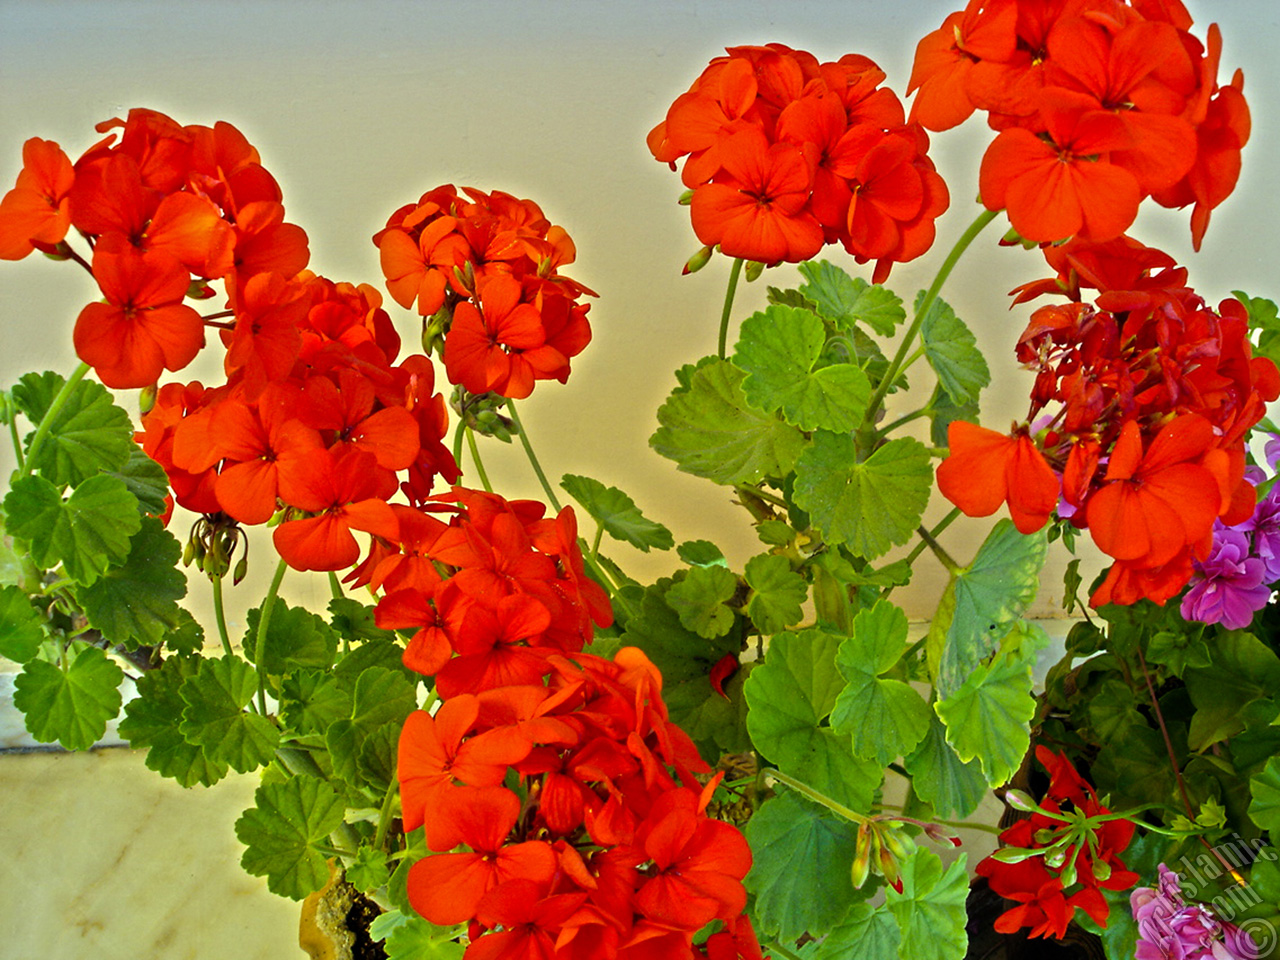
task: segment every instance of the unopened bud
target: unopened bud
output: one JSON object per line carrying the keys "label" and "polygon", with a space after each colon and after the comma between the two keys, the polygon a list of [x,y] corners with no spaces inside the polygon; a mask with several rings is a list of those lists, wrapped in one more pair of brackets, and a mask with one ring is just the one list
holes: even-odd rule
{"label": "unopened bud", "polygon": [[183,567],[190,566],[195,556],[196,544],[194,538],[188,540],[184,548],[182,559]]}
{"label": "unopened bud", "polygon": [[851,869],[851,879],[854,889],[861,889],[868,878],[870,870],[871,848],[872,843],[870,833],[869,824],[863,822],[859,827],[855,849],[855,854]]}
{"label": "unopened bud", "polygon": [[760,277],[765,266],[764,262],[754,261],[747,261],[745,266],[744,275],[747,282],[752,282]]}
{"label": "unopened bud", "polygon": [[1095,879],[1100,882],[1104,882],[1111,878],[1112,872],[1110,865],[1106,862],[1101,860],[1094,860],[1092,863],[1092,873]]}
{"label": "unopened bud", "polygon": [[1014,789],[1007,789],[1004,794],[1005,802],[1014,809],[1026,812],[1033,812],[1038,810],[1038,804],[1026,793],[1020,790]]}
{"label": "unopened bud", "polygon": [[238,585],[246,577],[248,569],[247,555],[241,557],[234,568],[233,577],[233,585]]}
{"label": "unopened bud", "polygon": [[144,417],[149,414],[154,407],[158,393],[158,384],[154,383],[142,388],[139,395],[138,402],[140,416]]}
{"label": "unopened bud", "polygon": [[682,275],[688,275],[696,272],[700,270],[710,261],[712,254],[712,247],[708,246],[703,246],[688,259],[682,271]]}
{"label": "unopened bud", "polygon": [[950,842],[954,847],[958,847],[962,845],[962,841],[959,835],[952,831],[936,823],[926,823],[924,826],[924,832],[930,839],[936,842]]}
{"label": "unopened bud", "polygon": [[678,200],[678,204],[687,206],[691,204],[694,193],[695,192],[691,189],[683,191]]}
{"label": "unopened bud", "polygon": [[204,300],[214,296],[216,291],[208,285],[207,280],[200,278],[192,280],[185,294],[185,298],[197,300]]}

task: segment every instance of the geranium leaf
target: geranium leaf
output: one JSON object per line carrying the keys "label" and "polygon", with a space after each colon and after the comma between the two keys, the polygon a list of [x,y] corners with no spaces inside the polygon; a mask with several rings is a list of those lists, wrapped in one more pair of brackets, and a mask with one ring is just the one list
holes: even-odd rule
{"label": "geranium leaf", "polygon": [[[337,637],[323,618],[300,607],[291,607],[282,601],[277,601],[272,612],[263,646],[263,667],[268,674],[278,676],[295,669],[326,669],[333,664],[337,648]],[[256,608],[249,610],[246,619],[247,627],[243,647],[251,662],[256,662],[256,656],[260,610]]]}
{"label": "geranium leaf", "polygon": [[702,637],[710,639],[727,634],[734,626],[734,611],[724,604],[733,598],[738,588],[738,577],[722,566],[691,567],[683,579],[673,584],[665,595],[666,602],[678,615],[682,625]]}
{"label": "geranium leaf", "polygon": [[851,903],[863,896],[851,886],[850,871],[856,848],[856,826],[822,807],[801,800],[787,791],[766,801],[748,822],[745,833],[753,854],[753,866],[743,882],[756,897],[755,916],[762,936],[793,942],[805,933],[819,938],[842,920]]}
{"label": "geranium leaf", "polygon": [[744,577],[753,591],[747,605],[747,613],[754,625],[765,635],[777,633],[799,622],[803,616],[803,605],[808,595],[808,584],[802,576],[791,569],[791,564],[785,557],[769,554],[752,557],[745,566]]}
{"label": "geranium leaf", "polygon": [[1047,549],[1046,532],[1022,535],[1006,517],[998,521],[980,548],[973,562],[952,578],[944,598],[944,605],[954,605],[948,617],[941,606],[932,624],[927,647],[930,669],[936,677],[940,697],[954,692],[977,665],[990,654],[1035,597]]}
{"label": "geranium leaf", "polygon": [[384,941],[387,960],[460,960],[466,948],[458,940],[466,934],[466,927],[445,928],[436,926],[419,916],[392,910],[379,915],[370,926],[370,938],[376,941]]}
{"label": "geranium leaf", "polygon": [[771,639],[764,664],[756,667],[746,682],[745,691],[749,708],[746,727],[758,751],[783,771],[854,810],[867,811],[884,770],[874,762],[855,758],[846,738],[839,737],[828,727],[820,725],[833,708],[844,684],[835,666],[835,655],[841,639],[816,628],[799,633],[781,633]]}
{"label": "geranium leaf", "polygon": [[89,622],[113,643],[159,645],[182,621],[182,611],[177,602],[186,594],[186,576],[177,565],[182,551],[175,537],[167,531],[156,518],[141,517],[141,529],[130,539],[128,554],[123,565],[113,567],[93,585],[79,590],[78,596]]}
{"label": "geranium leaf", "polygon": [[953,401],[951,395],[940,384],[936,388],[928,406],[930,413],[930,439],[935,446],[946,447],[949,442],[949,425],[955,421],[965,421],[978,423],[980,415],[980,407],[976,400],[958,404]]}
{"label": "geranium leaf", "polygon": [[33,560],[42,567],[50,568],[61,562],[68,576],[84,585],[92,584],[112,566],[124,562],[130,551],[130,538],[140,529],[141,521],[136,500],[120,480],[104,475],[90,477],[73,490],[69,498],[64,501],[56,486],[42,476],[28,475],[14,482],[4,501],[4,509],[9,521],[9,532],[29,543]]}
{"label": "geranium leaf", "polygon": [[944,870],[937,854],[926,848],[918,848],[901,869],[902,893],[891,888],[886,891],[886,905],[896,918],[902,937],[898,952],[902,960],[963,960],[967,949],[966,904],[968,881],[966,873],[966,856],[962,854]]}
{"label": "geranium leaf", "polygon": [[282,718],[291,730],[303,734],[323,734],[332,723],[349,717],[352,705],[351,696],[343,690],[337,679],[327,672],[318,670],[297,670],[289,673],[282,681],[280,694]]}
{"label": "geranium leaf", "polygon": [[376,626],[373,606],[362,604],[358,600],[348,597],[336,597],[329,600],[328,607],[332,629],[341,637],[350,642],[361,642],[371,640],[378,640],[386,642],[395,642],[396,638],[394,631],[381,629]]}
{"label": "geranium leaf", "polygon": [[[134,448],[132,423],[126,411],[115,405],[110,393],[101,385],[88,379],[77,383],[53,418],[46,438],[34,461],[27,465],[58,486],[75,485],[101,472],[121,470],[128,461]],[[14,387],[13,395],[23,413],[34,423],[40,423],[66,381],[56,374],[47,372],[41,375],[28,374]]]}
{"label": "geranium leaf", "polygon": [[704,566],[719,566],[728,569],[728,564],[721,549],[711,541],[703,540],[683,541],[677,548],[677,554],[680,560],[691,567]]}
{"label": "geranium leaf", "polygon": [[255,806],[244,812],[235,825],[236,836],[247,846],[240,865],[251,875],[267,877],[268,888],[278,895],[298,900],[323,887],[329,876],[326,854],[319,849],[342,822],[344,805],[335,790],[323,781],[309,777],[294,777],[282,782],[264,784],[255,791]]}
{"label": "geranium leaf", "polygon": [[901,936],[895,916],[884,906],[875,906],[863,902],[854,904],[842,923],[820,942],[811,943],[798,954],[805,960],[847,960],[852,957],[861,960],[898,960]]}
{"label": "geranium leaf", "polygon": [[119,714],[122,698],[119,687],[124,675],[122,669],[97,647],[83,646],[64,670],[46,660],[29,660],[14,682],[13,704],[24,714],[26,727],[36,740],[42,742],[58,741],[67,750],[86,750],[103,736],[108,722]]}
{"label": "geranium leaf", "polygon": [[159,516],[165,512],[166,506],[165,498],[169,491],[169,480],[162,466],[150,458],[137,444],[131,444],[128,460],[117,470],[110,471],[109,475],[121,480],[137,500],[139,510],[145,514]]}
{"label": "geranium leaf", "polygon": [[652,548],[666,550],[674,546],[674,537],[665,526],[645,518],[630,497],[622,491],[589,477],[567,474],[562,477],[561,485],[612,538],[631,544],[646,553]]}
{"label": "geranium leaf", "polygon": [[965,819],[977,809],[989,789],[979,759],[975,757],[967,762],[961,760],[946,740],[946,729],[936,715],[931,714],[929,729],[912,754],[905,759],[905,767],[912,777],[912,782],[916,795],[933,805],[939,817],[961,820]]}
{"label": "geranium leaf", "polygon": [[379,667],[369,667],[361,673],[355,683],[350,717],[332,723],[326,733],[326,744],[330,751],[335,772],[350,784],[359,785],[369,780],[369,756],[362,768],[362,753],[371,737],[375,737],[382,727],[398,730],[417,705],[415,685],[401,671]]}
{"label": "geranium leaf", "polygon": [[1211,667],[1188,667],[1183,678],[1196,711],[1191,721],[1188,744],[1193,750],[1200,751],[1245,729],[1240,709],[1252,701],[1271,694],[1280,687],[1280,657],[1249,632],[1222,630],[1214,640]]}
{"label": "geranium leaf", "polygon": [[814,369],[822,354],[827,335],[822,321],[811,311],[775,304],[743,321],[732,363],[749,373],[742,385],[744,395],[755,408],[769,412],[781,412],[786,421],[808,432],[819,428],[838,432],[855,430],[865,413],[872,387],[865,373],[852,363],[841,363]]}
{"label": "geranium leaf", "polygon": [[796,464],[795,501],[809,516],[830,543],[845,543],[854,554],[872,559],[907,541],[917,527],[929,499],[934,477],[927,448],[910,437],[895,439],[874,451],[865,461],[858,463],[854,441],[850,435],[818,431]]}
{"label": "geranium leaf", "polygon": [[164,646],[168,651],[184,655],[188,655],[199,652],[203,647],[205,638],[203,626],[186,610],[179,608],[176,624],[174,628],[166,632],[164,638]]}
{"label": "geranium leaf", "polygon": [[1030,738],[1030,721],[1035,712],[1032,672],[1038,652],[1048,645],[1048,638],[1040,627],[1024,623],[1011,630],[991,662],[978,665],[956,692],[936,703],[934,709],[946,727],[947,740],[963,763],[979,758],[989,786],[1007,783],[1028,749]]}
{"label": "geranium leaf", "polygon": [[34,608],[26,592],[15,586],[0,587],[0,655],[17,663],[25,663],[36,655],[40,645],[46,638],[43,616]]}
{"label": "geranium leaf", "polygon": [[[984,357],[977,347],[975,336],[947,303],[940,298],[934,300],[922,321],[921,334],[926,358],[934,370],[941,386],[957,406],[975,403],[981,390],[990,383],[990,372]],[[925,294],[922,290],[917,297],[914,305],[917,313]]]}
{"label": "geranium leaf", "polygon": [[146,766],[162,775],[173,779],[186,788],[198,784],[210,786],[225,776],[229,768],[226,762],[208,759],[199,745],[188,742],[179,729],[183,710],[186,705],[179,692],[183,683],[198,672],[200,660],[195,657],[168,657],[159,669],[144,672],[137,682],[138,697],[125,704],[125,715],[119,725],[119,732],[134,749],[147,749]]}
{"label": "geranium leaf", "polygon": [[891,336],[896,326],[904,320],[906,315],[900,298],[883,286],[869,284],[859,278],[853,278],[840,268],[824,260],[803,262],[797,267],[808,282],[800,286],[800,292],[817,307],[818,312],[838,328],[847,329],[856,322],[866,323],[879,335]]}
{"label": "geranium leaf", "polygon": [[390,871],[387,865],[386,855],[382,851],[363,845],[357,849],[353,862],[345,867],[344,874],[347,881],[361,891],[373,891],[385,885],[390,878]]}
{"label": "geranium leaf", "polygon": [[196,674],[186,679],[178,692],[185,704],[179,729],[184,738],[200,747],[212,762],[225,762],[238,772],[246,773],[271,761],[280,740],[279,729],[266,717],[245,711],[257,689],[257,674],[248,662],[233,655],[224,658],[202,660]]}
{"label": "geranium leaf", "polygon": [[835,663],[848,684],[838,696],[831,715],[831,725],[839,733],[851,735],[854,756],[875,760],[882,767],[912,751],[929,730],[930,711],[923,697],[905,682],[897,679],[886,679],[882,675],[896,666],[907,648],[908,623],[905,614],[895,604],[879,600],[873,607],[860,611],[854,619],[851,636],[841,643]]}
{"label": "geranium leaf", "polygon": [[746,373],[726,361],[716,359],[691,371],[688,388],[677,388],[657,412],[660,426],[649,442],[658,453],[674,461],[680,470],[725,485],[756,482],[767,476],[782,476],[790,472],[805,442],[800,431],[771,414],[760,413],[749,405],[740,387]]}
{"label": "geranium leaf", "polygon": [[1249,788],[1252,799],[1248,808],[1248,817],[1261,828],[1268,831],[1280,831],[1280,757],[1272,757],[1267,762],[1262,773],[1249,779]]}
{"label": "geranium leaf", "polygon": [[679,615],[666,598],[676,582],[669,578],[664,578],[645,590],[638,614],[628,621],[622,640],[624,645],[639,647],[662,673],[664,684],[680,683],[697,678],[707,678],[712,667],[726,654],[738,652],[741,642],[737,631],[710,638],[704,638],[682,624]]}

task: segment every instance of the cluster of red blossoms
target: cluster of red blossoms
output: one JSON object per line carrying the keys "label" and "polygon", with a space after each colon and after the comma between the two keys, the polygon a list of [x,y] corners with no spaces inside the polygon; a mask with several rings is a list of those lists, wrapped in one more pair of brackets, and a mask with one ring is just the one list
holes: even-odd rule
{"label": "cluster of red blossoms", "polygon": [[[1246,309],[1235,299],[1224,300],[1214,312],[1185,283],[1187,273],[1165,254],[1124,237],[1100,244],[1078,239],[1044,252],[1059,276],[1022,287],[1019,300],[1050,291],[1067,295],[1073,302],[1036,309],[1016,348],[1019,360],[1036,375],[1027,422],[1037,422],[1037,432],[1024,425],[1006,436],[969,423],[954,422],[949,429],[950,455],[938,470],[939,489],[968,515],[986,516],[1007,502],[1016,526],[1025,533],[1040,529],[1054,511],[1078,528],[1088,528],[1096,545],[1115,560],[1090,602],[1130,604],[1144,597],[1160,604],[1180,591],[1192,574],[1193,558],[1208,555],[1215,518],[1232,525],[1251,515],[1256,491],[1244,477],[1246,436],[1280,392],[1280,376],[1271,360],[1251,357]],[[1093,304],[1080,301],[1082,287],[1099,291]],[[1053,404],[1052,415],[1037,419]]]}
{"label": "cluster of red blossoms", "polygon": [[1190,226],[1197,250],[1213,210],[1234,188],[1240,169],[1240,152],[1251,131],[1239,70],[1225,87],[1216,83],[1222,41],[1216,25],[1210,26],[1206,44],[1189,33],[1193,20],[1179,0],[972,0],[919,43],[908,91],[916,91],[910,118],[935,132],[955,126],[980,109],[998,134],[983,158],[980,174],[981,199],[989,210],[1005,209],[1019,235],[1032,241],[1060,241],[1076,235],[1100,242],[1118,237],[1134,222],[1141,200],[1149,196],[1162,206],[1178,208],[1194,203]]}
{"label": "cluster of red blossoms", "polygon": [[[447,524],[420,513],[411,539],[367,571],[368,583],[386,591],[375,614],[382,627],[417,628],[404,657],[408,666],[432,676],[444,701],[435,713],[411,714],[401,735],[398,766],[405,830],[423,827],[430,854],[411,867],[407,889],[414,908],[434,924],[469,923],[468,960],[520,957],[641,960],[760,960],[760,949],[746,915],[743,879],[752,862],[746,840],[736,828],[704,813],[718,780],[701,785],[694,774],[709,772],[686,733],[668,720],[658,670],[635,648],[622,649],[612,662],[580,652],[596,624],[609,623],[608,598],[583,575],[572,512],[544,520],[542,504],[455,490],[456,511]],[[692,946],[693,934],[717,918],[724,926],[702,947]]]}
{"label": "cluster of red blossoms", "polygon": [[1076,909],[1080,909],[1101,927],[1106,925],[1110,908],[1100,890],[1126,891],[1140,879],[1119,858],[1132,839],[1136,824],[1123,818],[1111,818],[1111,812],[1099,803],[1095,790],[1079,774],[1066,757],[1037,746],[1036,757],[1051,777],[1047,792],[1029,818],[1019,820],[999,835],[1004,850],[979,862],[975,873],[987,878],[991,891],[1017,904],[995,920],[994,930],[1008,934],[1028,926],[1030,936],[1063,938]]}
{"label": "cluster of red blossoms", "polygon": [[452,185],[443,185],[393,213],[384,229],[374,236],[390,295],[403,307],[429,319],[428,340],[444,334],[443,359],[449,380],[472,394],[494,393],[517,400],[529,396],[536,380],[554,379],[565,383],[570,371],[569,361],[589,344],[591,333],[586,316],[590,306],[577,301],[593,292],[557,271],[575,259],[575,247],[564,229],[551,225],[537,205],[496,190],[488,194],[468,187],[460,197]]}
{"label": "cluster of red blossoms", "polygon": [[906,123],[904,107],[892,90],[879,86],[886,76],[869,58],[848,54],[836,62],[820,63],[811,54],[778,44],[729,48],[727,56],[714,59],[685,94],[680,96],[647,138],[653,157],[672,166],[683,157],[682,181],[692,191],[691,208],[693,230],[707,247],[718,246],[725,255],[768,264],[805,261],[827,244],[839,241],[860,263],[875,260],[875,283],[886,278],[893,263],[910,260],[927,251],[935,236],[934,221],[949,205],[947,188],[926,154],[929,138],[918,124]]}

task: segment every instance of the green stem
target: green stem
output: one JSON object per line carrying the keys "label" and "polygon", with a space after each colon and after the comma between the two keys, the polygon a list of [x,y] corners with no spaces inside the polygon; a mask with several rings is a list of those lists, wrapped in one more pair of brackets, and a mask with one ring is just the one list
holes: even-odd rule
{"label": "green stem", "polygon": [[486,492],[492,493],[493,489],[488,478],[481,459],[477,443],[473,431],[467,426],[465,429],[466,438],[473,462],[483,487]]}
{"label": "green stem", "polygon": [[740,257],[734,260],[729,279],[719,328],[718,347],[718,356],[721,360],[726,358],[728,327],[737,286],[744,262]]}
{"label": "green stem", "polygon": [[220,574],[210,577],[212,588],[215,619],[219,635],[224,652],[229,657],[233,656],[233,651],[226,622],[223,593],[223,578]]}
{"label": "green stem", "polygon": [[22,477],[29,474],[37,461],[38,455],[52,427],[54,421],[78,384],[91,369],[89,364],[82,362],[76,369],[54,398],[37,428],[29,449],[27,459],[21,470]]}
{"label": "green stem", "polygon": [[392,818],[391,814],[395,807],[395,801],[398,796],[398,780],[393,778],[384,798],[380,811],[373,844],[376,850],[382,850]]}
{"label": "green stem", "polygon": [[265,668],[265,652],[269,626],[275,602],[288,564],[281,558],[261,608],[255,645],[255,654],[254,659],[258,675],[258,695],[259,711],[264,717],[267,713],[266,696],[267,676]]}
{"label": "green stem", "polygon": [[514,401],[508,399],[507,408],[517,429],[522,445],[538,479],[552,506],[558,512],[563,508],[548,480],[533,449],[526,430],[517,410]]}
{"label": "green stem", "polygon": [[604,532],[604,528],[602,524],[597,524],[596,533],[595,537],[590,549],[590,554],[593,559],[598,559],[599,554],[599,550],[602,540]]}
{"label": "green stem", "polygon": [[775,940],[768,943],[767,948],[770,951],[781,955],[789,960],[801,960],[801,958],[795,953],[783,946]]}
{"label": "green stem", "polygon": [[329,571],[328,576],[331,592],[332,599],[343,599],[345,594],[340,581],[334,571]]}
{"label": "green stem", "polygon": [[931,407],[926,406],[910,413],[904,415],[882,427],[878,431],[879,436],[886,436],[894,430],[903,425],[910,422],[923,417],[930,416],[933,412]]}
{"label": "green stem", "polygon": [[809,799],[822,805],[848,820],[858,824],[871,823],[871,818],[858,813],[817,791],[808,785],[788,775],[777,769],[769,769],[763,772],[765,779],[783,783]]}
{"label": "green stem", "polygon": [[931,533],[921,526],[916,529],[918,534],[952,576],[958,575],[963,569],[936,540]]}
{"label": "green stem", "polygon": [[19,474],[23,474],[24,470],[25,460],[16,421],[16,412],[11,406],[10,411],[9,428],[16,458],[17,467]]}
{"label": "green stem", "polygon": [[873,424],[886,395],[902,371],[904,363],[910,352],[921,326],[949,275],[967,248],[977,236],[997,215],[998,211],[983,210],[961,236],[944,261],[916,311],[911,324],[899,346],[892,362],[873,393],[865,417],[865,423]]}
{"label": "green stem", "polygon": [[452,448],[452,452],[456,463],[460,465],[462,460],[462,450],[466,426],[464,416],[460,415],[456,426]]}

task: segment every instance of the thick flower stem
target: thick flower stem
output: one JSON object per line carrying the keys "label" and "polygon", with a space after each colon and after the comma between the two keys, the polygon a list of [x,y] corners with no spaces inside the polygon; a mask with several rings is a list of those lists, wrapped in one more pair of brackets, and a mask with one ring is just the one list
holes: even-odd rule
{"label": "thick flower stem", "polygon": [[743,258],[736,258],[733,263],[729,279],[720,323],[718,341],[718,358],[726,359],[728,327],[737,286],[744,262]]}
{"label": "thick flower stem", "polygon": [[888,369],[873,392],[865,417],[865,423],[874,424],[879,410],[888,392],[902,371],[924,320],[957,262],[978,235],[997,215],[998,211],[983,210],[960,237],[941,265],[931,285],[926,292],[904,336]]}
{"label": "thick flower stem", "polygon": [[233,656],[233,651],[226,622],[222,583],[223,579],[222,575],[215,575],[210,578],[213,597],[212,596],[216,624],[224,652],[228,657]]}
{"label": "thick flower stem", "polygon": [[477,443],[473,432],[470,427],[465,427],[465,434],[468,445],[477,474],[485,491],[491,493],[493,489],[488,478],[481,459]]}
{"label": "thick flower stem", "polygon": [[258,674],[258,695],[259,711],[263,716],[267,715],[266,695],[267,677],[265,666],[265,651],[270,621],[275,603],[285,572],[289,568],[283,557],[278,564],[277,569],[261,607],[255,644],[254,659]]}
{"label": "thick flower stem", "polygon": [[26,461],[21,470],[23,476],[29,474],[37,462],[38,455],[51,430],[54,421],[78,384],[91,369],[89,364],[82,362],[67,380],[53,400],[37,428],[29,449]]}
{"label": "thick flower stem", "polygon": [[563,507],[548,480],[533,449],[526,430],[522,422],[513,400],[508,400],[506,406],[516,427],[522,446],[541,485],[548,498],[549,502],[558,513]]}
{"label": "thick flower stem", "polygon": [[922,526],[917,528],[917,533],[951,575],[956,576],[963,570],[962,566],[955,561],[930,533]]}
{"label": "thick flower stem", "polygon": [[398,781],[394,777],[384,797],[376,827],[373,845],[375,850],[381,850],[385,842],[392,818],[392,814],[396,806],[395,802],[399,796]]}
{"label": "thick flower stem", "polygon": [[785,784],[807,798],[831,810],[840,816],[854,823],[861,824],[870,823],[872,818],[858,813],[819,792],[808,785],[788,775],[777,769],[764,770],[764,779],[780,782]]}

